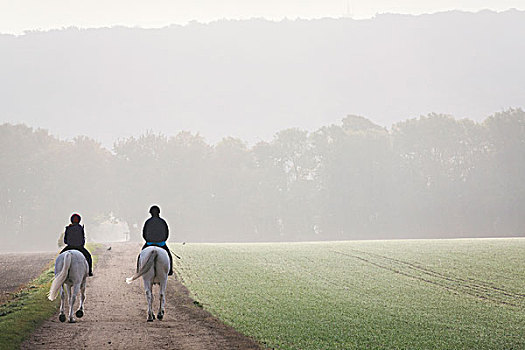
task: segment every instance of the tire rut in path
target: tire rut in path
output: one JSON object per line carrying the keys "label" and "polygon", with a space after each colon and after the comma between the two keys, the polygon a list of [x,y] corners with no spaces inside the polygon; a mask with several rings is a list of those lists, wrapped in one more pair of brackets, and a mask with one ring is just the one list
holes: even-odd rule
{"label": "tire rut in path", "polygon": [[[99,255],[94,277],[89,278],[86,290],[85,315],[74,324],[59,322],[57,314],[40,326],[22,345],[22,349],[94,348],[137,349],[261,349],[260,345],[217,320],[206,311],[194,305],[185,287],[173,277],[169,277],[166,304],[166,313],[163,321],[146,322],[147,304],[141,278],[127,286],[125,279],[133,274],[140,245],[131,243],[113,243],[110,251],[104,249]],[[154,286],[154,296],[155,314],[158,307],[158,286]]]}

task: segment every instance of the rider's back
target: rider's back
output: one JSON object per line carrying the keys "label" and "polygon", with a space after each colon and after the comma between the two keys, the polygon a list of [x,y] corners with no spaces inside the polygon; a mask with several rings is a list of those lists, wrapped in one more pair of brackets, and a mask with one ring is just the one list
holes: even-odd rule
{"label": "rider's back", "polygon": [[67,226],[65,231],[64,238],[64,242],[66,245],[79,247],[84,245],[85,243],[85,235],[83,226],[79,224],[72,224],[68,226]]}
{"label": "rider's back", "polygon": [[148,242],[163,242],[167,240],[169,232],[167,224],[165,220],[159,217],[153,216],[146,221],[144,225],[143,232],[143,238]]}

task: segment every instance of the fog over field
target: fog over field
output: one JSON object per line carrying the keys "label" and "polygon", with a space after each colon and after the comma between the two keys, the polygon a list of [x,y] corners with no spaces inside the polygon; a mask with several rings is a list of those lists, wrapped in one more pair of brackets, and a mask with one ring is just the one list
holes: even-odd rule
{"label": "fog over field", "polygon": [[524,236],[525,232],[525,117],[525,40],[525,12],[514,9],[497,13],[487,10],[474,13],[454,11],[419,16],[386,14],[369,19],[334,18],[272,21],[263,19],[221,20],[206,24],[194,22],[154,29],[120,27],[83,29],[74,28],[0,35],[0,250],[53,250],[72,212],[81,213],[89,240],[138,240],[149,206],[157,203],[170,226],[173,240],[193,242],[245,242],[412,238]]}

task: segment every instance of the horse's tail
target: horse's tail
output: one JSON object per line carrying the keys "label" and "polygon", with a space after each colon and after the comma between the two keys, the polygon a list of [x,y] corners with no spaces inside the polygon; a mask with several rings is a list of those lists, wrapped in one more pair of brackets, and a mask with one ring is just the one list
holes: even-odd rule
{"label": "horse's tail", "polygon": [[71,266],[71,253],[67,251],[64,255],[62,270],[55,276],[48,294],[48,299],[52,301],[57,297],[59,289],[63,284],[67,278],[70,266]]}
{"label": "horse's tail", "polygon": [[153,266],[155,262],[157,255],[157,251],[154,249],[152,249],[150,254],[146,257],[146,263],[139,268],[139,269],[132,277],[126,278],[126,282],[129,284],[136,279],[140,277],[149,271]]}

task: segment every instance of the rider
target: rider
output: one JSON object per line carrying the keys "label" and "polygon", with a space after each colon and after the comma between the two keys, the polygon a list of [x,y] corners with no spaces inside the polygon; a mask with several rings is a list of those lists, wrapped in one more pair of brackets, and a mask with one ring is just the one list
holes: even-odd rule
{"label": "rider", "polygon": [[155,205],[150,208],[149,212],[152,216],[145,223],[143,229],[143,237],[146,242],[142,248],[143,249],[149,246],[157,246],[164,249],[167,253],[169,257],[170,262],[170,266],[168,275],[173,275],[173,262],[171,253],[166,242],[168,238],[169,234],[168,226],[165,220],[160,217],[160,208]]}
{"label": "rider", "polygon": [[67,246],[59,253],[62,253],[68,250],[77,250],[81,252],[85,257],[88,263],[89,267],[89,276],[93,276],[92,269],[92,258],[88,250],[84,247],[85,241],[85,237],[84,226],[80,224],[81,219],[80,215],[75,213],[71,217],[71,224],[65,228],[64,238],[64,242]]}

